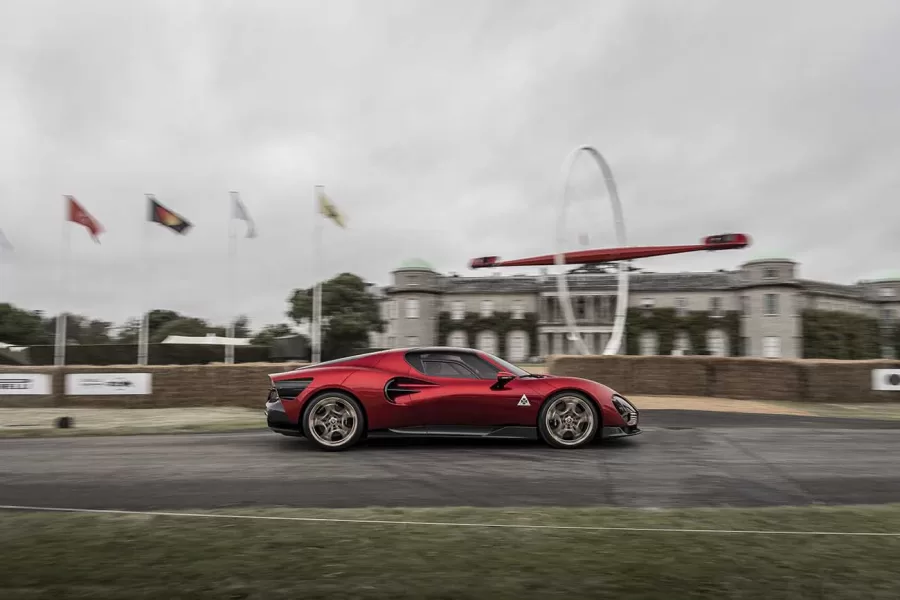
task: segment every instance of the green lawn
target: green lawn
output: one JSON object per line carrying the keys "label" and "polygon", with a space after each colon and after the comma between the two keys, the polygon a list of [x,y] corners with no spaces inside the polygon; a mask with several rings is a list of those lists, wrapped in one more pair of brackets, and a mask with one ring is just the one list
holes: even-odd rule
{"label": "green lawn", "polygon": [[[142,599],[152,598],[305,599],[315,598],[464,599],[579,598],[704,599],[895,599],[900,597],[900,539],[893,537],[768,535],[731,533],[640,532],[521,529],[216,519],[162,516],[0,512],[0,598],[21,599],[39,598]],[[884,507],[658,511],[611,509],[424,509],[311,511],[293,509],[233,510],[228,513],[399,520],[549,524],[590,526],[894,532],[900,531],[900,506]]]}

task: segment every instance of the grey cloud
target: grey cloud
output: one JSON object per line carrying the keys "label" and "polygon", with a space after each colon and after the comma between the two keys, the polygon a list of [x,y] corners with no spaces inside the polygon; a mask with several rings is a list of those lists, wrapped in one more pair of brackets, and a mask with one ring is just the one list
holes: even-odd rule
{"label": "grey cloud", "polygon": [[[577,144],[595,143],[614,168],[633,244],[689,243],[706,234],[735,230],[751,232],[757,244],[751,250],[653,259],[640,263],[653,270],[727,269],[748,258],[779,253],[801,261],[804,275],[847,281],[893,267],[900,248],[894,225],[900,213],[892,196],[900,181],[895,165],[900,157],[900,85],[890,66],[900,44],[900,7],[889,1],[844,5],[808,1],[746,4],[642,2],[339,2],[123,2],[97,1],[7,3],[0,11],[0,128],[13,134],[1,139],[0,225],[19,248],[15,264],[4,266],[0,297],[50,312],[64,307],[117,321],[162,304],[223,322],[236,312],[248,312],[257,326],[281,319],[290,288],[311,285],[314,277],[349,270],[385,284],[390,269],[409,256],[421,256],[444,270],[466,271],[467,259],[482,254],[513,256],[552,252],[560,163]],[[99,248],[73,227],[72,277],[84,285],[63,294],[58,284],[61,194],[75,194],[108,229]],[[615,243],[598,175],[580,163],[573,184],[572,240],[588,224],[597,246]],[[226,283],[227,203],[229,190],[238,189],[260,229],[260,238],[240,243],[239,294],[231,300]],[[350,219],[346,232],[323,223],[327,254],[318,272],[311,263],[312,186],[321,183]],[[197,224],[183,239],[144,224],[144,193],[150,193]]]}

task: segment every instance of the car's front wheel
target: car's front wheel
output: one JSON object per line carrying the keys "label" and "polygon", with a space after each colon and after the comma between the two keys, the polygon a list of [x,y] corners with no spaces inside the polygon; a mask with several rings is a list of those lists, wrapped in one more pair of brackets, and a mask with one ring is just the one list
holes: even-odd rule
{"label": "car's front wheel", "polygon": [[548,444],[557,448],[579,448],[587,445],[594,439],[600,426],[600,419],[598,411],[593,402],[584,395],[576,392],[563,392],[548,399],[543,405],[539,414],[539,429],[542,439]]}
{"label": "car's front wheel", "polygon": [[302,424],[305,437],[322,449],[331,451],[344,450],[358,442],[363,436],[365,427],[361,408],[355,399],[344,393],[335,391],[325,393],[311,400],[304,413]]}

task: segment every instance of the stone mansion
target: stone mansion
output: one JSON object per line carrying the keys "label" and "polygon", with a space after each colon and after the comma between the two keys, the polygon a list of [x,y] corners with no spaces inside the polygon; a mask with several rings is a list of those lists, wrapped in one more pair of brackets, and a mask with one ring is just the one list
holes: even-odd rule
{"label": "stone mansion", "polygon": [[[565,322],[558,298],[555,275],[465,276],[440,274],[424,261],[410,260],[392,272],[392,284],[376,290],[387,325],[383,333],[372,334],[371,345],[386,348],[440,345],[470,347],[497,354],[513,362],[539,361],[552,354],[577,353],[567,337]],[[706,310],[712,319],[733,310],[739,315],[739,348],[732,347],[731,338],[713,324],[706,333],[707,352],[714,355],[802,358],[802,310],[809,309],[847,312],[876,318],[884,322],[892,323],[900,312],[900,279],[865,281],[847,285],[800,279],[797,262],[786,259],[767,259],[745,262],[735,270],[672,273],[632,272],[629,279],[629,305],[633,308],[672,308],[678,313]],[[590,351],[601,354],[612,330],[617,281],[616,275],[590,266],[571,270],[567,280],[577,323]],[[507,318],[501,332],[482,327],[475,331],[463,327],[468,314],[488,322],[498,312]],[[652,331],[640,333],[639,354],[659,354],[658,341]],[[677,338],[671,354],[691,354],[690,341],[683,336]],[[893,358],[893,347],[881,350],[884,358]]]}

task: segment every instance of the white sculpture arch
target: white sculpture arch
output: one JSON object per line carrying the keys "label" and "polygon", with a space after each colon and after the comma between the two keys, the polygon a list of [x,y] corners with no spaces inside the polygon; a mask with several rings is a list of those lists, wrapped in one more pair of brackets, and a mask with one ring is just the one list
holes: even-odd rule
{"label": "white sculpture arch", "polygon": [[[604,158],[593,146],[582,145],[571,152],[564,162],[562,170],[562,186],[557,225],[557,252],[554,263],[558,266],[564,265],[564,233],[568,203],[568,190],[572,167],[579,154],[584,152],[592,157],[602,172],[609,196],[615,228],[617,246],[626,246],[627,242],[622,207],[611,170]],[[618,278],[617,297],[613,329],[609,340],[603,351],[604,356],[618,354],[624,334],[628,303],[629,265],[627,261],[618,261]],[[561,271],[557,276],[557,285],[560,302],[569,331],[568,335],[582,354],[591,354],[577,328],[565,274]]]}

